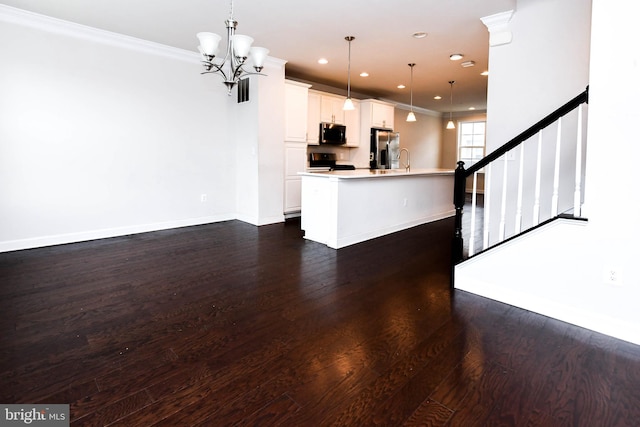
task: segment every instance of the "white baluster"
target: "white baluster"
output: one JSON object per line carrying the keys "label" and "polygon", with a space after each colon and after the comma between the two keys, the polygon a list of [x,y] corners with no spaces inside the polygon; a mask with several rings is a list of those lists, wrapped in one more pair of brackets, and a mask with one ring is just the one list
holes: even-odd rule
{"label": "white baluster", "polygon": [[538,133],[537,159],[536,169],[535,192],[534,200],[533,213],[533,224],[534,226],[539,224],[540,198],[541,174],[541,164],[542,142],[542,129]]}
{"label": "white baluster", "polygon": [[483,250],[488,249],[489,245],[489,240],[490,232],[489,234],[490,218],[490,196],[491,192],[489,187],[491,172],[491,163],[485,166],[485,174],[484,189],[485,189],[483,201],[484,211],[483,238]]}
{"label": "white baluster", "polygon": [[554,217],[558,215],[559,184],[560,156],[561,151],[562,133],[562,117],[560,117],[557,123],[557,131],[556,146],[555,157],[554,172],[553,191],[551,205],[551,217]]}
{"label": "white baluster", "polygon": [[507,186],[508,158],[507,160],[508,153],[503,156],[503,162],[504,166],[503,171],[503,184],[502,188],[501,211],[501,217],[499,225],[499,241],[501,242],[504,240],[505,236],[506,209],[506,200]]}
{"label": "white baluster", "polygon": [[469,248],[468,252],[469,256],[473,256],[474,252],[475,240],[475,234],[476,212],[476,204],[477,182],[477,176],[478,172],[473,173],[472,197],[471,206],[471,220],[470,229]]}
{"label": "white baluster", "polygon": [[583,104],[578,106],[578,116],[576,150],[576,166],[574,198],[574,217],[581,217],[581,179],[582,157],[582,114]]}
{"label": "white baluster", "polygon": [[521,144],[520,147],[519,172],[518,179],[518,188],[517,203],[515,221],[515,228],[514,230],[515,234],[519,234],[521,230],[522,218],[522,210],[523,188],[524,166],[524,144]]}

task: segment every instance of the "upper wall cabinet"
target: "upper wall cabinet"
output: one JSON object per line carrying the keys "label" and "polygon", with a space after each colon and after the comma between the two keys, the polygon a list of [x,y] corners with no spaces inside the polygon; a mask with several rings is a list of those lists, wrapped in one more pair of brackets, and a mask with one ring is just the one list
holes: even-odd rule
{"label": "upper wall cabinet", "polygon": [[344,116],[346,128],[346,137],[347,141],[346,146],[349,147],[355,147],[359,146],[360,140],[360,101],[352,99],[354,106],[354,110],[348,111],[344,111]]}
{"label": "upper wall cabinet", "polygon": [[285,80],[285,141],[307,142],[307,126],[308,92],[310,85],[288,80]]}
{"label": "upper wall cabinet", "polygon": [[321,122],[345,125],[347,134],[346,136],[347,140],[345,147],[358,147],[360,142],[360,105],[358,100],[353,100],[355,108],[353,111],[343,111],[345,97],[340,96],[313,90],[308,90],[308,99],[307,140],[307,145],[319,145],[319,130]]}
{"label": "upper wall cabinet", "polygon": [[343,125],[345,120],[344,115],[343,106],[345,99],[344,97],[335,96],[329,95],[321,95],[321,122],[334,123]]}
{"label": "upper wall cabinet", "polygon": [[371,127],[377,128],[392,129],[394,128],[394,105],[384,102],[376,100],[365,100],[361,102],[362,118],[363,122],[369,122]]}
{"label": "upper wall cabinet", "polygon": [[312,90],[308,94],[308,105],[307,128],[307,141],[308,145],[319,145],[319,133],[321,118],[320,119],[321,99],[321,94]]}

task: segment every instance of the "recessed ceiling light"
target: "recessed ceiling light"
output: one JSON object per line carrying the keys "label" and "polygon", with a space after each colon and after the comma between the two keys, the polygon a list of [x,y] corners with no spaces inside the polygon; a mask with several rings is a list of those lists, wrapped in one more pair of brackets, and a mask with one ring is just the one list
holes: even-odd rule
{"label": "recessed ceiling light", "polygon": [[414,33],[413,32],[412,36],[417,39],[425,38],[425,37],[429,34],[423,31],[419,31]]}
{"label": "recessed ceiling light", "polygon": [[473,61],[466,61],[461,63],[461,66],[467,68],[467,67],[471,67],[475,66],[475,62]]}
{"label": "recessed ceiling light", "polygon": [[435,101],[436,100],[439,100],[443,98],[439,95],[438,95],[434,96]]}
{"label": "recessed ceiling light", "polygon": [[324,58],[322,58],[318,60],[318,63],[323,65],[328,63],[328,60]]}
{"label": "recessed ceiling light", "polygon": [[488,71],[484,71],[480,74],[483,76],[488,76],[489,74],[489,72]]}
{"label": "recessed ceiling light", "polygon": [[359,76],[363,77],[367,77],[370,75],[366,72],[363,72],[359,74],[361,75]]}
{"label": "recessed ceiling light", "polygon": [[406,86],[402,84],[401,84],[397,86],[398,89],[402,89],[406,88]]}
{"label": "recessed ceiling light", "polygon": [[457,61],[455,60],[459,60],[463,58],[463,55],[458,53],[454,54],[451,54],[450,56],[450,60]]}
{"label": "recessed ceiling light", "polygon": [[468,110],[475,110],[475,107],[469,107]]}

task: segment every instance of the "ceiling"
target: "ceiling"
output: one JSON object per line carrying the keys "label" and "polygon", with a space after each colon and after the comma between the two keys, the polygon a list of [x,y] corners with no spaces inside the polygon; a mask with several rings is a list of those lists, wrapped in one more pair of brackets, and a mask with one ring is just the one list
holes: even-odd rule
{"label": "ceiling", "polygon": [[[253,36],[255,45],[270,48],[270,56],[286,60],[286,75],[294,79],[311,81],[346,90],[348,62],[348,43],[344,36],[353,36],[351,59],[351,88],[356,98],[362,95],[410,104],[410,63],[414,63],[413,102],[415,106],[438,112],[465,111],[472,107],[478,110],[486,109],[487,77],[479,74],[488,68],[488,31],[479,18],[516,8],[516,0],[326,0],[318,1],[280,0],[274,1],[234,0],[233,15],[238,22],[238,33]],[[183,49],[196,51],[198,43],[195,34],[200,31],[210,31],[225,36],[225,21],[229,16],[230,0],[0,0],[4,4],[38,13]],[[450,61],[449,56],[454,53],[464,54],[462,61]],[[419,31],[427,32],[427,38],[415,39],[412,34]],[[464,68],[460,64],[465,61],[475,61],[475,67]],[[450,101],[450,80],[454,80],[452,107]],[[330,62],[321,66],[316,62],[322,57]],[[369,77],[359,77],[361,71],[368,71]],[[397,84],[406,84],[406,89],[398,89]],[[441,100],[434,100],[435,95],[443,96]]]}

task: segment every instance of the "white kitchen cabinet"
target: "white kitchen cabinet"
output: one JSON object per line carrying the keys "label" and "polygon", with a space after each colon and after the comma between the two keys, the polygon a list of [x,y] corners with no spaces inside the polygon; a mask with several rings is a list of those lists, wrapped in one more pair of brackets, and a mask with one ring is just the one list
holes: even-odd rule
{"label": "white kitchen cabinet", "polygon": [[394,105],[373,100],[369,100],[371,109],[370,111],[372,128],[373,127],[389,129],[394,129]]}
{"label": "white kitchen cabinet", "polygon": [[319,145],[319,130],[321,119],[320,108],[321,110],[321,95],[319,92],[309,91],[308,96],[307,121],[307,144],[312,145]]}
{"label": "white kitchen cabinet", "polygon": [[299,143],[297,142],[285,142],[285,169],[284,192],[284,215],[300,212],[301,208],[301,176],[297,173],[306,171],[307,159],[307,146],[306,142]]}
{"label": "white kitchen cabinet", "polygon": [[307,142],[307,120],[308,98],[308,90],[310,85],[293,81],[285,80],[285,141]]}
{"label": "white kitchen cabinet", "polygon": [[345,97],[330,94],[318,91],[309,90],[308,94],[307,123],[307,141],[308,145],[319,145],[319,128],[321,122],[335,123],[345,125],[347,133],[346,135],[347,139],[346,147],[358,147],[360,142],[360,101],[353,100],[355,109],[351,111],[343,111]]}
{"label": "white kitchen cabinet", "polygon": [[346,98],[337,96],[329,95],[321,95],[321,122],[334,123],[343,125],[345,119],[343,107]]}
{"label": "white kitchen cabinet", "polygon": [[354,110],[344,111],[345,124],[346,128],[346,135],[347,141],[345,146],[350,147],[358,147],[360,143],[360,101],[352,99],[354,106]]}
{"label": "white kitchen cabinet", "polygon": [[356,167],[364,168],[369,166],[371,128],[376,128],[393,129],[394,123],[394,105],[386,102],[372,99],[360,100],[360,125],[359,146],[351,151],[351,160]]}

